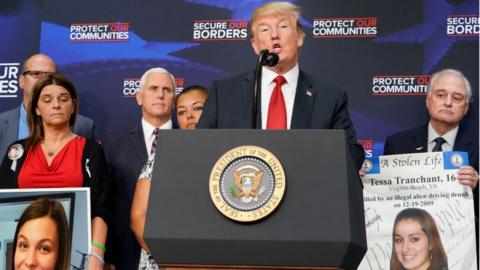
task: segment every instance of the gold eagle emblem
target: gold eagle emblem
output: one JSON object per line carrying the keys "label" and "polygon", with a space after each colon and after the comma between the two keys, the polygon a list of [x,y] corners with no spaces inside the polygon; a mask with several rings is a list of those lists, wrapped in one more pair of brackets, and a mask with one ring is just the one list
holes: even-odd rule
{"label": "gold eagle emblem", "polygon": [[263,188],[259,188],[264,171],[252,165],[246,165],[239,168],[233,172],[235,186],[230,188],[230,193],[234,198],[241,199],[244,203],[248,203],[252,201],[252,200],[256,201],[258,200],[258,196],[262,194],[264,190]]}

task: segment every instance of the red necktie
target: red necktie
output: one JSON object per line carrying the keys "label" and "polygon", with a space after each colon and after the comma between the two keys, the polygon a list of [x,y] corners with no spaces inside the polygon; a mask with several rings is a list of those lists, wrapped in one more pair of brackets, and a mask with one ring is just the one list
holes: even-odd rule
{"label": "red necktie", "polygon": [[269,106],[267,121],[267,129],[287,129],[287,119],[285,103],[281,87],[286,81],[283,76],[279,75],[273,80],[276,84],[271,96]]}

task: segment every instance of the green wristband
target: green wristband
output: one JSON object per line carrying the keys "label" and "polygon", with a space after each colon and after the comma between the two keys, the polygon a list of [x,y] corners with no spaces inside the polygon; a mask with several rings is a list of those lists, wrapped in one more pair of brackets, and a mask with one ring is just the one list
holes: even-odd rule
{"label": "green wristband", "polygon": [[92,242],[92,246],[98,247],[98,248],[104,252],[106,251],[106,249],[105,245],[102,244],[94,240]]}

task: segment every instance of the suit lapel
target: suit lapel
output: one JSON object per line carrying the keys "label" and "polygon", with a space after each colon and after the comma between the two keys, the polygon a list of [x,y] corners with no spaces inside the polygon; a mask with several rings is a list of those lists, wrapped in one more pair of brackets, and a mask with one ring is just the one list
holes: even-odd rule
{"label": "suit lapel", "polygon": [[[409,150],[413,153],[418,152],[428,152],[428,125],[425,125],[417,130],[411,137],[412,143]],[[473,144],[472,139],[467,134],[464,129],[460,125],[457,135],[455,139],[453,150],[456,151],[464,151],[467,149],[472,149],[471,145]]]}
{"label": "suit lapel", "polygon": [[471,156],[472,146],[473,142],[471,137],[469,137],[467,132],[460,126],[457,135],[455,139],[453,150],[456,151],[464,151],[468,150],[469,154],[469,156]]}
{"label": "suit lapel", "polygon": [[291,124],[291,129],[302,129],[309,128],[313,107],[314,101],[316,96],[316,92],[311,81],[309,80],[304,72],[300,71],[296,90],[293,110]]}
{"label": "suit lapel", "polygon": [[[254,82],[255,76],[253,71],[246,76],[244,81],[242,85],[242,99],[243,111],[242,116],[243,114],[243,120],[246,126],[250,128],[252,120],[253,92]],[[262,125],[261,118],[261,97],[260,95],[258,100],[257,121],[257,126],[260,130]]]}
{"label": "suit lapel", "polygon": [[428,126],[426,125],[420,128],[411,136],[412,142],[413,143],[408,146],[411,147],[408,152],[415,153],[426,152],[428,151],[428,147],[427,143],[428,139]]}
{"label": "suit lapel", "polygon": [[5,124],[6,126],[4,130],[6,130],[5,141],[6,145],[8,145],[12,143],[18,139],[19,120],[20,114],[20,107],[15,108],[17,109],[12,110],[10,115],[5,119]]}
{"label": "suit lapel", "polygon": [[130,142],[133,146],[134,151],[138,158],[138,160],[142,161],[141,164],[145,163],[148,157],[147,150],[145,144],[143,131],[141,127],[142,126],[136,126],[131,130],[130,135]]}

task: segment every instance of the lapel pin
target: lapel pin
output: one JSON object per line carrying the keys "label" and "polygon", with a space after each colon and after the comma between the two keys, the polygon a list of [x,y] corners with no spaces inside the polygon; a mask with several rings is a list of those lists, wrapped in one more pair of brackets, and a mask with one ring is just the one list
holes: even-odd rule
{"label": "lapel pin", "polygon": [[13,171],[16,171],[17,161],[17,160],[21,158],[24,153],[24,149],[22,145],[20,144],[13,144],[9,149],[8,153],[8,157],[11,161],[12,160],[11,168],[9,168]]}

